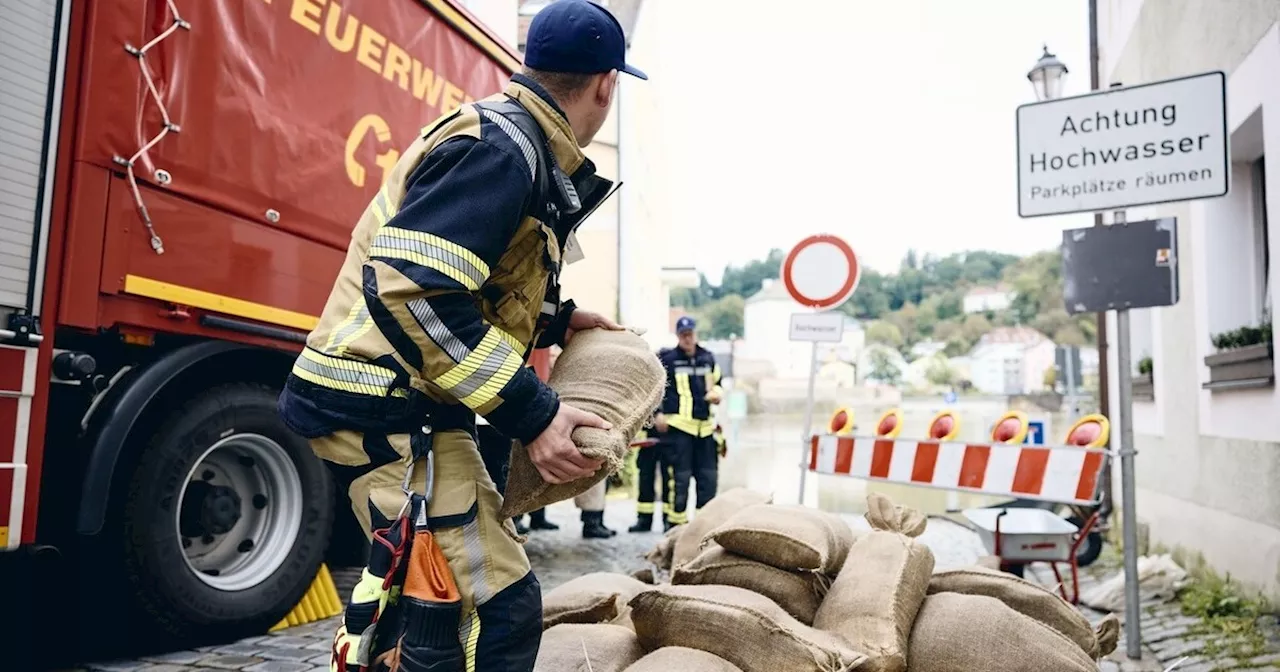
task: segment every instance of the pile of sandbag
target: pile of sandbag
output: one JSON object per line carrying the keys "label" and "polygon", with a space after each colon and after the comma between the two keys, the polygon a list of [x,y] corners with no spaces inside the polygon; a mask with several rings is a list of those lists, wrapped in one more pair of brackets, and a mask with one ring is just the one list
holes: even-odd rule
{"label": "pile of sandbag", "polygon": [[840,517],[804,507],[772,504],[768,496],[741,489],[728,491],[708,504],[689,524],[673,529],[648,557],[661,569],[671,568],[670,583],[652,585],[624,575],[592,574],[571,581],[545,595],[546,630],[537,670],[617,670],[621,672],[842,672],[854,670],[873,672],[1098,672],[1098,659],[1116,648],[1119,621],[1111,616],[1096,628],[1058,595],[1010,575],[978,566],[935,573],[933,552],[917,540],[928,524],[924,515],[874,494],[868,497],[867,520],[873,530],[858,534]]}

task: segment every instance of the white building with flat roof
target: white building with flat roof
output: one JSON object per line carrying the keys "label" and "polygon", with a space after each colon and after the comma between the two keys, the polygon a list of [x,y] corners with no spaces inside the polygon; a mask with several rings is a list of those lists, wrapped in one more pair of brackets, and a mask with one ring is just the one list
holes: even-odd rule
{"label": "white building with flat roof", "polygon": [[[1269,206],[1280,202],[1280,171],[1266,171],[1266,156],[1280,154],[1280,0],[1203,0],[1099,0],[1099,19],[1102,89],[1116,82],[1132,85],[1220,70],[1227,74],[1226,106],[1231,157],[1230,192],[1226,197],[1129,209],[1128,221],[1176,216],[1180,301],[1174,307],[1132,311],[1131,347],[1134,365],[1145,356],[1153,360],[1154,400],[1134,402],[1138,521],[1149,525],[1151,541],[1201,554],[1212,568],[1280,599],[1280,395],[1274,383],[1274,339],[1269,333],[1253,346],[1231,348],[1224,358],[1213,342],[1214,335],[1269,323],[1276,310],[1269,268],[1280,253]],[[1111,418],[1118,418],[1116,376],[1111,374]],[[1115,347],[1108,351],[1110,371],[1117,371]],[[1119,448],[1119,429],[1113,425],[1112,445]],[[1114,338],[1115,318],[1109,318],[1109,332]]]}

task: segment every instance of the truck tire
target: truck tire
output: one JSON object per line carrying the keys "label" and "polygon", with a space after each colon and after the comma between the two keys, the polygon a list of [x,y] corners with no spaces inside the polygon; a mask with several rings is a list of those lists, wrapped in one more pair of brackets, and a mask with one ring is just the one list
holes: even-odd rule
{"label": "truck tire", "polygon": [[325,466],[312,453],[306,441],[288,430],[276,413],[276,391],[254,384],[231,384],[209,390],[184,404],[160,424],[146,443],[129,484],[123,510],[124,567],[136,604],[161,632],[181,640],[223,640],[264,633],[297,604],[313,580],[329,542],[334,515],[333,486]]}

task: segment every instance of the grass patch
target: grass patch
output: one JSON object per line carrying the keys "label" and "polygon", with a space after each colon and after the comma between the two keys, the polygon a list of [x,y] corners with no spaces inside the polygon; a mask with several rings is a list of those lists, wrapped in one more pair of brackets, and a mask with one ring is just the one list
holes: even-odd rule
{"label": "grass patch", "polygon": [[1260,596],[1248,597],[1240,585],[1229,577],[1223,578],[1206,571],[1196,572],[1191,584],[1178,595],[1183,615],[1200,619],[1200,623],[1191,628],[1191,632],[1205,639],[1204,656],[1212,658],[1228,655],[1245,659],[1265,653],[1265,636],[1257,626],[1258,618],[1268,613],[1268,603]]}

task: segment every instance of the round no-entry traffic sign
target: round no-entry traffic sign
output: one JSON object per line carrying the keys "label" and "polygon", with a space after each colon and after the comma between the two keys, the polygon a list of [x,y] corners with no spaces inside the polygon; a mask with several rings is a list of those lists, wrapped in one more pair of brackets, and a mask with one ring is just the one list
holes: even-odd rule
{"label": "round no-entry traffic sign", "polygon": [[811,236],[798,243],[787,255],[782,270],[783,281],[788,292],[798,303],[812,308],[825,309],[835,307],[846,301],[856,288],[860,275],[860,268],[853,250],[846,242],[836,236],[823,234]]}

